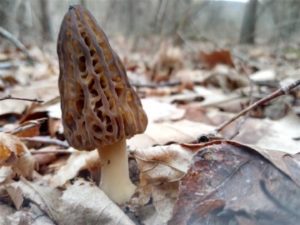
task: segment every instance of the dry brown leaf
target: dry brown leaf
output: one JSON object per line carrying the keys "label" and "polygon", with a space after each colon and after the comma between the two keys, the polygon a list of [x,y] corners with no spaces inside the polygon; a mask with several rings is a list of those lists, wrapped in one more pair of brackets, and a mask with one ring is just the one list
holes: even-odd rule
{"label": "dry brown leaf", "polygon": [[33,224],[36,225],[55,225],[55,223],[53,222],[46,216],[44,214],[38,207],[32,207],[29,212],[28,209],[22,209],[15,212],[15,213],[10,215],[5,218],[5,224],[2,225],[18,225],[22,224],[29,225]]}
{"label": "dry brown leaf", "polygon": [[146,113],[148,118],[148,122],[159,122],[182,119],[185,113],[184,109],[177,108],[177,107],[169,103],[165,103],[153,98],[147,98],[142,100],[143,109],[144,109]]}
{"label": "dry brown leaf", "polygon": [[79,151],[75,153],[74,152],[60,169],[50,178],[50,182],[51,186],[56,187],[64,185],[65,183],[76,176],[80,170],[85,169],[87,169],[89,165],[96,161],[100,163],[98,153],[96,150],[88,152],[84,151]]}
{"label": "dry brown leaf", "polygon": [[[288,153],[295,153],[300,152],[300,148],[299,141],[295,140],[294,138],[299,136],[300,119],[295,115],[291,111],[291,113],[279,120],[274,121],[269,119],[262,119],[248,118],[239,130],[239,135],[234,139],[240,142],[257,146],[261,148],[279,150]],[[229,116],[224,113],[219,113],[213,112],[210,116],[211,119],[217,122],[221,123],[220,118],[223,117],[222,121],[226,120]],[[236,121],[227,128],[225,130],[225,136],[231,136],[232,133],[236,132],[236,129],[238,121]]]}
{"label": "dry brown leaf", "polygon": [[204,82],[211,74],[212,73],[203,70],[195,69],[183,69],[178,71],[177,71],[175,75],[174,76],[175,79],[184,82],[199,82],[197,83]]}
{"label": "dry brown leaf", "polygon": [[144,149],[151,146],[156,145],[164,145],[168,143],[188,143],[195,142],[201,135],[209,133],[213,131],[214,127],[201,123],[194,122],[186,120],[182,120],[177,122],[151,123],[149,124],[146,130],[143,134],[139,134],[128,140],[127,143],[131,149]]}
{"label": "dry brown leaf", "polygon": [[[190,165],[192,157],[195,152],[193,148],[189,148],[175,144],[165,146],[157,146],[144,149],[138,149],[132,152],[137,161],[140,173],[140,182],[138,186],[137,197],[133,198],[131,202],[136,205],[136,213],[145,225],[157,224],[164,225],[171,218],[172,210],[178,194],[178,182],[186,173]],[[149,208],[149,202],[151,198],[151,208]]]}
{"label": "dry brown leaf", "polygon": [[266,82],[264,83],[275,81],[276,79],[276,74],[274,70],[263,70],[256,72],[250,75],[250,79],[254,81],[255,82]]}
{"label": "dry brown leaf", "polygon": [[230,51],[226,50],[221,50],[217,51],[214,51],[209,53],[201,52],[200,51],[199,58],[202,61],[204,65],[210,69],[214,68],[216,65],[220,64],[227,65],[231,67],[235,67],[232,59]]}
{"label": "dry brown leaf", "polygon": [[[277,167],[279,161],[284,160],[280,154],[269,153],[274,157],[270,161],[262,156],[256,149],[250,148],[235,142],[223,141],[218,142],[208,143],[203,149],[203,145],[199,145],[200,151],[194,156],[192,165],[187,173],[180,183],[178,199],[174,208],[173,216],[168,224],[214,224],[218,225],[223,224],[246,224],[251,221],[251,224],[296,224],[300,217],[298,210],[300,203],[300,189],[298,184],[292,179],[294,178]],[[289,166],[290,172],[294,176],[299,174],[299,159],[294,157],[295,162],[298,162],[298,168],[289,161],[284,163]],[[273,163],[275,158],[276,164]]]}
{"label": "dry brown leaf", "polygon": [[231,68],[226,65],[216,65],[212,71],[212,76],[206,80],[206,83],[212,85],[219,87],[226,93],[230,93],[234,90],[238,89],[242,87],[245,87],[249,85],[249,81],[247,77],[241,74],[235,69]]}
{"label": "dry brown leaf", "polygon": [[[70,186],[62,193],[56,189],[30,182],[23,179],[21,181],[10,184],[9,187],[12,188],[19,189],[26,200],[32,202],[56,224],[73,225],[82,225],[91,224],[95,225],[99,224],[112,225],[122,224],[127,225],[134,225],[134,223],[125,215],[123,211],[108,198],[100,188],[86,181],[77,181],[72,185]],[[33,205],[29,205],[29,211],[34,210]]]}
{"label": "dry brown leaf", "polygon": [[173,208],[177,198],[178,194],[178,182],[172,182],[170,183],[162,183],[161,185],[153,186],[152,189],[152,194],[153,204],[156,210],[157,214],[153,223],[149,223],[149,225],[152,224],[161,224],[159,225],[167,224],[167,222],[171,217],[173,212]]}
{"label": "dry brown leaf", "polygon": [[137,149],[132,152],[137,161],[140,172],[140,181],[141,185],[144,185],[150,183],[170,182],[177,181],[186,173],[189,167],[194,151],[192,150],[176,144],[164,146],[157,146],[144,149]]}
{"label": "dry brown leaf", "polygon": [[[163,225],[167,224],[167,221],[172,217],[173,207],[177,198],[178,190],[178,182],[172,182],[170,183],[162,183],[158,185],[148,185],[142,188],[142,193],[140,194],[135,207],[135,213],[138,217],[141,220],[142,224],[149,225],[157,225],[155,224]],[[142,198],[145,198],[149,201],[146,201]]]}
{"label": "dry brown leaf", "polygon": [[[15,97],[27,98],[32,99],[37,99],[45,101],[52,99],[58,95],[57,81],[57,77],[50,77],[49,79],[41,80],[32,82],[29,87],[27,86],[15,86],[14,88],[10,89],[8,94]],[[13,113],[11,112],[22,114],[26,107],[31,105],[33,103],[26,101],[7,100],[3,101],[0,101],[0,115],[2,114],[9,113]]]}
{"label": "dry brown leaf", "polygon": [[172,75],[173,76],[178,70],[182,69],[184,64],[183,55],[181,51],[182,50],[177,47],[170,47],[163,43],[158,53],[154,58],[154,64],[152,73],[150,79],[153,81],[157,82],[168,81]]}
{"label": "dry brown leaf", "polygon": [[11,167],[7,166],[0,166],[0,184],[10,181],[11,179],[14,175],[14,173]]}
{"label": "dry brown leaf", "polygon": [[31,178],[35,166],[35,162],[34,159],[30,153],[25,145],[15,136],[8,134],[4,133],[0,133],[0,166],[11,166],[14,172],[27,178]]}
{"label": "dry brown leaf", "polygon": [[15,212],[15,210],[11,207],[8,206],[8,205],[0,203],[0,224],[3,225],[8,225],[7,221],[7,217]]}
{"label": "dry brown leaf", "polygon": [[223,91],[219,89],[213,88],[207,88],[199,86],[194,87],[194,92],[188,92],[180,94],[178,94],[170,96],[166,96],[163,98],[158,99],[163,102],[174,103],[178,103],[185,104],[189,103],[196,104],[203,107],[213,106],[217,106],[217,105],[222,103],[226,103],[233,100],[241,98],[242,97],[238,94],[233,92],[225,95]]}
{"label": "dry brown leaf", "polygon": [[[37,124],[37,125],[24,130],[20,130],[22,131],[16,133],[15,135],[18,137],[30,137],[39,136],[40,134],[40,124]],[[22,124],[23,127],[26,124]]]}
{"label": "dry brown leaf", "polygon": [[31,150],[31,154],[32,153],[34,158],[35,158],[36,163],[38,166],[39,172],[41,169],[41,167],[45,166],[53,162],[61,156],[56,153],[59,153],[59,151],[64,150],[56,146],[51,145],[49,146],[43,147],[39,149],[37,150],[39,151],[33,150]]}
{"label": "dry brown leaf", "polygon": [[[58,221],[59,217],[59,212],[58,210],[60,193],[58,190],[51,188],[45,185],[40,185],[36,183],[30,182],[26,180],[23,178],[21,178],[20,181],[12,183],[6,186],[6,189],[11,189],[10,192],[15,193],[19,193],[16,195],[20,196],[20,195],[29,202],[35,203],[33,205],[37,206],[43,213],[56,223]],[[28,209],[31,211],[33,210],[33,206],[31,205],[32,206]]]}
{"label": "dry brown leaf", "polygon": [[120,208],[111,201],[99,187],[86,181],[82,181],[78,180],[73,185],[68,187],[61,197],[61,204],[59,208],[60,216],[59,224],[70,225],[87,225],[85,224],[101,225],[105,224],[106,225],[135,225],[124,213]]}
{"label": "dry brown leaf", "polygon": [[18,187],[11,186],[7,186],[6,190],[16,209],[19,210],[20,210],[21,207],[23,203],[24,199],[23,193],[22,192],[20,188]]}

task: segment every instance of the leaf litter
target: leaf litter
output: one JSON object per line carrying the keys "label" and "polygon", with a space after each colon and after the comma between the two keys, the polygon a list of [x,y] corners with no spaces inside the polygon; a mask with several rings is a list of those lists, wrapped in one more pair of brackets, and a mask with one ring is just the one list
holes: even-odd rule
{"label": "leaf litter", "polygon": [[[41,100],[43,104],[33,102],[8,99],[0,101],[1,126],[0,141],[0,224],[159,224],[296,224],[299,218],[299,159],[299,89],[295,89],[288,95],[289,99],[280,98],[259,108],[229,125],[217,139],[211,138],[217,126],[242,109],[254,99],[258,99],[273,91],[281,85],[279,82],[297,81],[297,61],[289,61],[289,57],[281,58],[288,61],[284,69],[266,67],[266,62],[273,66],[272,49],[244,49],[234,48],[234,55],[228,50],[217,50],[210,52],[195,45],[194,56],[185,49],[164,43],[157,53],[133,51],[124,61],[128,71],[130,81],[135,84],[149,119],[149,125],[145,133],[134,136],[127,142],[130,159],[130,174],[138,188],[128,204],[119,206],[112,202],[97,186],[101,175],[99,159],[95,151],[88,152],[75,150],[66,145],[62,129],[57,84],[58,69],[56,57],[34,47],[29,51],[37,60],[36,65],[28,65],[17,51],[2,55],[14,66],[1,70],[1,97],[9,96]],[[235,57],[236,52],[243,53],[249,61],[249,65]],[[254,64],[258,65],[257,70],[247,75],[245,68],[251,72]],[[279,115],[270,115],[275,111],[280,111]],[[244,91],[252,85],[252,91]],[[232,136],[234,141],[226,140]],[[280,100],[282,105],[288,107],[279,107]],[[120,49],[127,49],[122,45]]]}

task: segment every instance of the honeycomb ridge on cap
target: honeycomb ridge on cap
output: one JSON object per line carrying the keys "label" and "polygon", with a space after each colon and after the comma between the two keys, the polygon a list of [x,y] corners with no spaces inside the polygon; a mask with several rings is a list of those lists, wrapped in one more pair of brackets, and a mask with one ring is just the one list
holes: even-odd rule
{"label": "honeycomb ridge on cap", "polygon": [[105,34],[96,22],[92,15],[80,5],[70,7],[63,20],[58,38],[57,49],[60,70],[59,79],[59,89],[61,96],[61,104],[63,125],[66,138],[70,145],[78,149],[91,150],[100,146],[112,144],[115,142],[142,132],[146,129],[147,123],[147,117],[143,109],[139,98],[134,90],[131,86],[128,80],[125,69],[118,56],[112,49]]}

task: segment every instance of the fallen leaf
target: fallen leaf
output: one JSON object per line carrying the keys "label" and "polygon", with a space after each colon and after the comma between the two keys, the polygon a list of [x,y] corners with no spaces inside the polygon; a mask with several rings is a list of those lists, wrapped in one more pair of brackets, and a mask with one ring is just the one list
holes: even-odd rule
{"label": "fallen leaf", "polygon": [[217,51],[214,51],[209,53],[201,52],[200,51],[199,58],[208,69],[212,69],[213,68],[217,65],[220,64],[227,65],[234,68],[235,66],[232,59],[230,51],[226,50],[221,50]]}
{"label": "fallen leaf", "polygon": [[300,188],[289,176],[279,169],[271,162],[259,154],[256,150],[237,143],[223,141],[203,148],[194,156],[192,165],[187,173],[180,183],[178,200],[175,205],[172,218],[168,224],[219,224],[249,224],[258,224],[262,225],[273,224],[297,224],[300,217],[298,210],[300,203]]}
{"label": "fallen leaf", "polygon": [[239,73],[236,69],[228,67],[227,65],[217,65],[213,68],[211,77],[209,77],[206,81],[206,83],[211,85],[216,86],[221,88],[223,92],[228,93],[230,93],[234,90],[238,89],[242,87],[245,87],[249,85],[249,81],[247,77]]}
{"label": "fallen leaf", "polygon": [[[140,204],[136,205],[135,214],[141,219],[142,224],[149,225],[157,225],[155,224],[163,225],[167,224],[168,220],[170,219],[172,215],[173,207],[177,198],[178,190],[178,182],[174,182],[168,183],[162,183],[158,185],[148,185],[142,190],[146,192],[148,188],[150,193],[146,193],[152,198],[148,198],[151,203],[146,204],[142,205]],[[144,197],[145,193],[142,192],[139,200]]]}
{"label": "fallen leaf", "polygon": [[143,109],[144,109],[146,113],[148,118],[148,122],[158,122],[182,119],[185,113],[185,109],[180,109],[173,105],[168,103],[161,102],[155,99],[149,98],[142,100]]}
{"label": "fallen leaf", "polygon": [[160,48],[159,52],[157,54],[154,58],[154,62],[153,69],[150,79],[155,82],[157,82],[168,81],[178,70],[182,69],[184,64],[183,55],[180,48],[168,46],[167,44],[163,43]]}
{"label": "fallen leaf", "polygon": [[141,185],[152,183],[171,182],[178,181],[187,171],[190,165],[190,162],[193,156],[194,152],[190,149],[177,144],[171,144],[173,145],[161,146],[157,146],[144,149],[137,149],[132,152],[133,155],[137,161],[140,172],[140,181]]}
{"label": "fallen leaf", "polygon": [[101,224],[110,225],[116,225],[120,224],[125,225],[135,225],[124,213],[121,209],[110,200],[100,188],[91,183],[84,181],[77,180],[73,185],[68,187],[66,191],[64,191],[60,199],[61,200],[61,204],[59,208],[60,216],[59,224],[72,225],[83,225],[87,224],[96,225],[103,225]]}
{"label": "fallen leaf", "polygon": [[29,209],[31,210],[25,209],[21,209],[10,215],[5,218],[5,223],[2,225],[15,225],[24,224],[47,225],[55,225],[55,223],[48,218],[43,212],[36,207],[32,206],[33,207]]}
{"label": "fallen leaf", "polygon": [[[45,101],[52,99],[58,95],[57,81],[57,77],[50,77],[49,79],[37,81],[33,81],[30,86],[31,87],[25,86],[16,86],[10,90],[8,94],[15,97],[27,98],[32,99],[37,99]],[[32,103],[33,102],[23,101],[10,100],[6,100],[4,101],[0,101],[0,116],[1,114],[10,113],[17,113],[22,114],[26,107],[31,105]]]}
{"label": "fallen leaf", "polygon": [[[290,111],[289,114],[279,120],[273,120],[266,118],[265,119],[249,118],[245,117],[248,119],[241,118],[235,121],[225,128],[222,132],[224,137],[230,137],[238,131],[238,135],[234,137],[234,140],[238,141],[245,144],[254,145],[260,147],[260,148],[271,149],[293,154],[299,152],[300,152],[299,141],[294,138],[299,136],[300,119],[294,113]],[[211,110],[207,112],[207,116],[216,124],[221,124],[232,116],[232,114]],[[239,122],[244,121],[240,127],[239,126]]]}
{"label": "fallen leaf", "polygon": [[[195,152],[194,149],[175,144],[164,146],[157,146],[144,149],[138,149],[132,152],[132,154],[137,161],[140,174],[140,181],[135,199],[134,196],[131,202],[135,203],[136,213],[143,223],[147,225],[156,224],[165,225],[172,215],[172,210],[178,194],[178,184],[180,180],[186,173],[190,165],[193,156]],[[151,204],[147,203],[151,200]]]}
{"label": "fallen leaf", "polygon": [[[29,202],[32,202],[36,206],[48,217],[55,222],[59,221],[59,217],[60,213],[58,209],[60,201],[59,202],[60,192],[57,190],[52,188],[47,186],[48,185],[43,185],[36,183],[30,182],[23,178],[21,178],[20,181],[12,183],[6,186],[6,189],[11,189],[11,193],[13,189],[18,195],[20,195]],[[32,207],[29,207],[29,210],[32,210]]]}
{"label": "fallen leaf", "polygon": [[300,152],[300,148],[299,141],[292,139],[295,137],[299,136],[300,121],[298,117],[292,113],[277,121],[273,121],[269,119],[257,119],[247,120],[240,132],[240,135],[235,138],[235,140],[240,141],[246,144],[254,145],[262,148],[278,150],[288,153],[295,153]]}
{"label": "fallen leaf", "polygon": [[23,203],[24,199],[24,197],[22,192],[20,188],[19,187],[7,186],[6,190],[16,209],[19,210],[21,207]]}
{"label": "fallen leaf", "polygon": [[34,170],[35,164],[34,158],[32,156],[25,145],[15,136],[8,134],[4,133],[0,133],[0,166],[11,166],[14,172],[27,178],[31,178]]}
{"label": "fallen leaf", "polygon": [[76,176],[80,170],[85,169],[87,169],[89,164],[91,164],[91,162],[98,161],[100,165],[100,163],[98,153],[95,149],[95,151],[85,152],[87,151],[79,151],[77,152],[72,154],[61,168],[50,178],[50,182],[51,186],[56,187],[64,185],[65,183]]}
{"label": "fallen leaf", "polygon": [[8,225],[7,221],[7,217],[15,212],[15,210],[11,207],[5,204],[0,203],[0,224],[3,225]]}
{"label": "fallen leaf", "polygon": [[276,76],[275,71],[273,70],[263,70],[259,71],[250,75],[250,79],[256,82],[270,82],[275,80]]}
{"label": "fallen leaf", "polygon": [[[30,128],[23,130],[15,134],[18,137],[28,137],[39,136],[40,134],[40,124],[37,124],[37,126],[34,126]],[[22,126],[24,125],[26,124],[22,124]]]}
{"label": "fallen leaf", "polygon": [[7,181],[11,180],[12,176],[13,178],[14,173],[11,167],[7,166],[1,166],[0,169],[0,184],[5,183]]}
{"label": "fallen leaf", "polygon": [[194,92],[188,92],[171,96],[167,96],[159,100],[163,102],[176,103],[186,104],[189,103],[196,104],[203,107],[214,106],[215,106],[222,103],[226,103],[233,100],[242,98],[239,94],[235,93],[229,93],[225,95],[223,91],[215,88],[211,88],[209,89],[204,87],[198,86],[194,87]]}
{"label": "fallen leaf", "polygon": [[136,135],[127,141],[127,143],[131,149],[144,149],[156,145],[163,145],[171,143],[188,143],[195,142],[201,135],[213,132],[214,127],[201,123],[194,122],[186,120],[181,120],[176,122],[152,123],[148,124],[146,131],[142,134]]}

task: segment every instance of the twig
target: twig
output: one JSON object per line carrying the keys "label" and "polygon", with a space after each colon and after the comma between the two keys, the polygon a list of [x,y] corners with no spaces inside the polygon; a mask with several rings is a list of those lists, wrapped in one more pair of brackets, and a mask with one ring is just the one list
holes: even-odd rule
{"label": "twig", "polygon": [[0,27],[0,36],[1,36],[7,39],[11,42],[25,54],[28,60],[32,63],[34,62],[33,58],[31,56],[25,46],[15,37],[8,31],[2,27]]}
{"label": "twig", "polygon": [[142,84],[136,83],[132,83],[133,86],[137,88],[151,88],[153,89],[161,87],[171,87],[178,86],[183,82],[178,81],[175,81],[171,82],[167,82],[155,84],[155,83]]}
{"label": "twig", "polygon": [[58,149],[56,150],[35,150],[31,151],[30,150],[31,154],[35,155],[40,154],[70,154],[78,152],[79,151],[73,150],[66,150],[62,149]]}
{"label": "twig", "polygon": [[7,100],[14,100],[27,101],[39,103],[43,103],[44,101],[37,99],[22,98],[20,97],[14,97],[10,95],[7,95],[7,96],[0,98],[0,101]]}
{"label": "twig", "polygon": [[236,115],[231,118],[227,121],[226,121],[218,127],[215,130],[216,133],[218,133],[224,129],[224,128],[237,119],[248,112],[249,111],[259,106],[269,102],[274,99],[278,97],[289,93],[291,90],[300,85],[300,80],[298,80],[286,86],[279,89],[265,97],[252,104],[241,111]]}
{"label": "twig", "polygon": [[[245,65],[243,64],[242,63],[242,67],[246,73],[246,77],[248,80],[250,85],[249,102],[248,106],[252,104],[253,104],[254,100],[253,91],[254,93],[254,82],[249,78],[250,76],[250,74],[246,72],[247,70]],[[250,115],[250,111],[248,111],[244,116],[242,120],[238,123],[235,131],[228,139],[230,140],[236,137],[240,132],[241,127],[243,126]]]}
{"label": "twig", "polygon": [[51,138],[47,136],[36,136],[34,137],[23,137],[19,138],[23,141],[25,141],[36,142],[45,144],[56,145],[61,146],[65,148],[67,148],[70,146],[67,143],[67,142],[56,139]]}
{"label": "twig", "polygon": [[[157,83],[159,84],[152,83],[146,84],[132,83],[133,86],[137,88],[153,88],[151,89],[166,87],[172,87],[181,85],[184,83],[181,81],[169,81],[171,82]],[[198,85],[202,85],[203,83],[203,81],[192,81],[193,84]]]}

